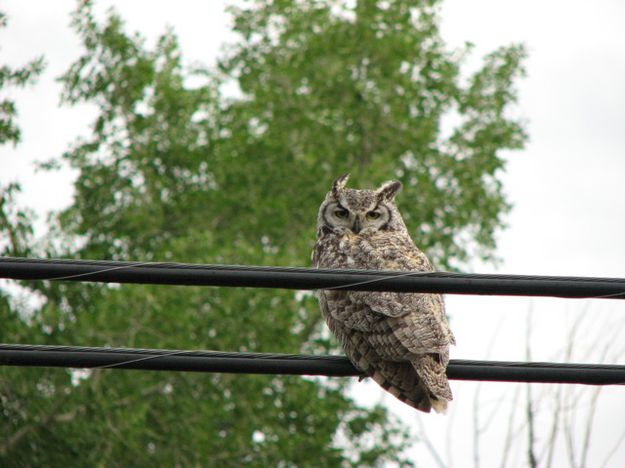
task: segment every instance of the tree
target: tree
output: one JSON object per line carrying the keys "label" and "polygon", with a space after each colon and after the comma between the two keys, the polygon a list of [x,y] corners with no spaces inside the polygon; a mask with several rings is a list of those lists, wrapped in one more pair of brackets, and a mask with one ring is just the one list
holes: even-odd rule
{"label": "tree", "polygon": [[[12,86],[22,87],[33,82],[43,69],[44,63],[42,58],[38,58],[17,69],[13,69],[6,65],[0,67],[0,90]],[[3,96],[0,100],[0,145],[9,142],[18,143],[20,138],[20,133],[19,128],[14,120],[17,114],[16,106],[13,100]],[[7,23],[7,15],[0,11],[0,29],[6,27]]]}
{"label": "tree", "polygon": [[[502,149],[521,149],[526,137],[519,122],[507,117],[508,106],[516,100],[512,81],[522,72],[523,47],[516,45],[498,49],[485,58],[484,67],[470,77],[465,88],[460,83],[460,66],[466,51],[447,51],[438,31],[437,2],[358,0],[352,9],[344,2],[254,2],[253,8],[234,10],[236,29],[244,39],[220,68],[227,76],[236,79],[245,98],[231,106],[235,128],[237,157],[248,186],[270,187],[271,198],[289,198],[294,206],[311,206],[311,211],[297,210],[304,218],[300,224],[307,233],[320,194],[328,190],[328,182],[343,172],[356,172],[356,185],[372,185],[396,176],[405,184],[399,201],[406,220],[418,244],[426,248],[436,259],[440,267],[460,266],[468,257],[468,249],[476,248],[487,258],[494,243],[493,234],[507,208],[497,176],[504,163],[500,155]],[[444,117],[452,113],[462,120],[446,139],[442,132]],[[248,148],[242,148],[237,135],[248,135]],[[257,167],[272,168],[259,175],[252,170]],[[276,215],[272,206],[270,214],[258,212],[259,217]],[[284,232],[270,232],[269,237],[284,236]],[[256,202],[254,191],[248,197],[251,203]],[[298,239],[301,232],[290,229]]]}
{"label": "tree", "polygon": [[[73,22],[86,50],[63,77],[65,103],[93,102],[101,108],[90,138],[79,141],[63,156],[78,172],[73,206],[58,214],[40,254],[78,258],[126,259],[215,263],[309,265],[317,208],[335,175],[351,170],[360,186],[397,176],[404,182],[403,209],[415,238],[444,267],[459,265],[475,246],[489,257],[495,231],[507,207],[497,179],[502,149],[522,147],[525,136],[520,124],[507,117],[506,110],[515,99],[513,80],[521,73],[522,47],[514,46],[494,51],[464,87],[460,83],[460,56],[446,50],[437,30],[436,3],[359,1],[352,9],[343,2],[256,2],[246,8],[232,10],[241,40],[215,70],[186,70],[173,32],[163,35],[153,51],[138,36],[124,33],[122,20],[112,12],[102,24],[94,20],[88,0],[79,6]],[[84,374],[53,370],[1,369],[4,401],[36,401],[32,408],[5,410],[3,455],[29,454],[31,463],[67,463],[77,455],[87,463],[143,464],[152,460],[162,464],[371,465],[401,459],[409,435],[382,407],[360,408],[343,392],[349,381],[278,377],[141,373],[99,370]],[[40,282],[27,285],[44,300],[26,323],[8,303],[5,309],[16,325],[4,341],[18,341],[26,332],[31,342],[274,352],[326,352],[337,349],[321,326],[314,298],[286,291],[70,284]],[[463,120],[447,139],[441,135],[442,117],[454,110]],[[222,87],[233,80],[242,91],[235,97],[224,97]]]}
{"label": "tree", "polygon": [[[439,434],[433,434],[424,416],[417,416],[417,434],[421,442],[418,450],[420,462],[430,457],[432,464],[441,467],[466,466],[469,459],[474,468],[486,466],[515,467],[560,467],[583,468],[589,466],[613,466],[622,455],[625,432],[622,428],[604,433],[597,430],[602,413],[613,413],[621,395],[619,389],[606,386],[560,384],[459,382],[458,389],[464,404],[452,406]],[[573,363],[580,362],[614,364],[619,362],[623,354],[622,337],[624,320],[620,309],[606,310],[587,302],[580,307],[568,307],[562,311],[550,310],[551,314],[535,314],[533,303],[527,300],[528,309],[525,319],[525,362],[535,361],[532,352],[538,337],[534,335],[541,330],[549,330],[553,337],[551,361]],[[500,327],[496,327],[489,344],[486,359],[511,348],[509,341],[501,340]],[[516,322],[513,326],[523,331],[523,324]],[[554,314],[559,327],[553,327]]]}
{"label": "tree", "polygon": [[[15,255],[24,254],[26,246],[18,243],[19,235],[29,235],[30,227],[26,219],[29,214],[22,210],[18,210],[15,204],[15,197],[20,189],[19,184],[13,183],[5,187],[0,187],[0,232],[6,232],[8,242],[3,242],[0,238],[0,254],[11,253]],[[13,87],[22,87],[32,83],[43,70],[44,66],[43,58],[39,58],[29,62],[20,68],[14,69],[7,65],[0,66],[0,91],[4,91]],[[0,95],[0,146],[10,142],[16,145],[20,139],[20,130],[15,121],[17,110],[13,99]],[[7,15],[0,11],[0,29],[7,26]]]}

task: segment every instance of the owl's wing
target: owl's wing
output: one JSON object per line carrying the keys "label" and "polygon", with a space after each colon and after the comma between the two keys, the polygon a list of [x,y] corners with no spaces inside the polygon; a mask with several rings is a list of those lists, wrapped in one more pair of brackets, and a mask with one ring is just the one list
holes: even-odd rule
{"label": "owl's wing", "polygon": [[[379,240],[369,241],[364,249],[362,243],[349,246],[354,250],[358,249],[360,256],[354,252],[351,256],[356,259],[355,268],[362,268],[408,272],[422,273],[432,272],[433,268],[425,254],[418,249],[409,239],[399,238],[383,238]],[[375,313],[390,317],[399,317],[407,315],[422,308],[421,302],[425,300],[431,294],[417,293],[378,292],[373,293],[365,291],[349,291],[348,295],[353,302],[365,302]]]}
{"label": "owl's wing", "polygon": [[[359,268],[408,272],[422,273],[432,272],[433,268],[426,255],[417,248],[409,238],[402,238],[384,237],[367,241],[354,242],[350,247],[350,256],[353,260],[354,267]],[[399,317],[410,313],[418,307],[418,302],[428,294],[418,293],[377,292],[373,294],[363,291],[349,291],[350,298],[356,301],[363,300],[377,313],[392,317]]]}
{"label": "owl's wing", "polygon": [[[441,355],[441,361],[447,361],[449,345],[454,344],[455,340],[447,321],[442,296],[438,294],[381,292],[349,291],[347,294],[355,310],[362,310],[361,315],[369,317],[370,326],[366,331],[367,341],[378,348],[387,360],[404,359],[410,354],[435,353]],[[375,251],[382,254],[377,256],[375,268],[387,270],[410,271],[434,271],[426,256],[410,242],[400,239],[386,242],[381,248],[377,245]]]}
{"label": "owl's wing", "polygon": [[354,309],[367,310],[360,315],[369,316],[369,327],[363,333],[370,344],[375,347],[384,358],[390,360],[401,360],[408,359],[410,355],[434,353],[441,355],[441,361],[448,361],[449,344],[454,344],[455,340],[446,320],[442,298],[438,295],[419,295],[423,296],[415,300],[406,296],[401,303],[402,309],[411,311],[399,316],[392,316],[379,312],[379,305],[382,301],[382,308],[386,309],[383,298],[367,297],[358,297],[355,302]]}

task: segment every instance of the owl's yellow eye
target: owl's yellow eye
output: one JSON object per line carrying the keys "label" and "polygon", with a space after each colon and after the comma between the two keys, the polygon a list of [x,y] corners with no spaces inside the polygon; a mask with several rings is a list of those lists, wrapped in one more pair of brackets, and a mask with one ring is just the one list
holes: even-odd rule
{"label": "owl's yellow eye", "polygon": [[346,218],[348,215],[348,211],[344,209],[338,209],[334,211],[334,215],[339,218]]}
{"label": "owl's yellow eye", "polygon": [[368,219],[378,219],[380,216],[380,212],[376,211],[371,211],[366,214],[366,215]]}

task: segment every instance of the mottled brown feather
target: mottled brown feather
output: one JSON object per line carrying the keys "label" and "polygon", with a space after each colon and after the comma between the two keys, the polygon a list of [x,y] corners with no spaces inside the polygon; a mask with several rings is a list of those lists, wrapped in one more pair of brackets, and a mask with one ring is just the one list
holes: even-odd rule
{"label": "mottled brown feather", "polygon": [[[447,322],[442,295],[437,294],[349,291],[336,289],[319,291],[318,296],[323,317],[353,364],[387,391],[414,408],[428,412],[433,408],[438,411],[444,411],[452,396],[445,372],[449,359],[449,347],[455,340]],[[312,256],[314,266],[322,268],[354,268],[422,272],[434,271],[429,260],[414,244],[392,199],[398,188],[396,183],[387,183],[380,189],[387,192],[343,188],[347,178],[343,177],[340,184],[329,193],[321,207],[318,222],[318,237]],[[350,218],[360,216],[357,226],[364,228],[355,232],[339,220],[332,224],[332,205],[337,203],[337,196],[342,207],[350,211]],[[365,216],[371,209],[383,212],[384,224],[366,223]]]}

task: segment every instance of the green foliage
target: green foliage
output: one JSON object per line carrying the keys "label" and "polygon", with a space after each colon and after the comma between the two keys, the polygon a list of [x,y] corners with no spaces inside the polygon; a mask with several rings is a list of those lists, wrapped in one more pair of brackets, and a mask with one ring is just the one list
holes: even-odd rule
{"label": "green foliage", "polygon": [[[235,11],[237,31],[245,38],[222,65],[223,72],[236,79],[246,98],[230,107],[236,123],[237,157],[248,186],[270,187],[270,198],[288,199],[278,206],[291,216],[303,215],[290,230],[299,239],[298,225],[307,230],[316,203],[333,178],[344,172],[355,172],[354,185],[367,186],[397,176],[405,186],[398,202],[416,242],[432,254],[440,268],[461,267],[469,250],[476,250],[489,259],[494,244],[493,235],[508,207],[496,176],[503,165],[501,150],[521,148],[526,138],[520,123],[506,116],[506,111],[516,98],[513,81],[522,71],[520,64],[525,52],[521,46],[504,47],[487,56],[483,68],[469,78],[467,87],[461,84],[459,68],[466,51],[448,51],[438,32],[437,2],[392,1],[384,2],[358,0],[353,11],[342,2],[256,2],[253,8]],[[461,122],[446,138],[442,131],[448,115],[455,115]],[[256,213],[261,218],[280,216],[271,205]],[[247,149],[237,142],[243,133],[249,134]],[[273,170],[253,171],[264,160]],[[276,222],[273,236],[283,236]],[[293,208],[311,206],[311,212],[300,209]],[[250,195],[247,203],[258,205]]]}
{"label": "green foliage", "polygon": [[[0,248],[0,255],[26,256],[30,253],[29,245],[32,234],[32,228],[31,224],[33,213],[27,210],[22,210],[17,207],[15,199],[20,190],[19,184],[13,183],[5,187],[0,187]],[[43,58],[39,58],[30,62],[22,68],[14,69],[6,65],[0,66],[0,91],[5,91],[15,86],[22,87],[33,82],[42,71],[44,67]],[[9,142],[16,144],[20,141],[20,131],[15,121],[17,111],[14,101],[7,97],[0,96],[0,146]],[[7,15],[0,11],[0,29],[7,26]]]}
{"label": "green foliage", "polygon": [[20,189],[19,184],[13,183],[0,189],[0,233],[4,233],[0,239],[0,255],[17,256],[28,256],[31,252],[32,237],[33,233],[32,222],[34,215],[31,211],[18,208],[15,198]]}
{"label": "green foliage", "polygon": [[[33,82],[38,75],[43,71],[44,65],[43,58],[39,58],[30,62],[21,68],[13,69],[6,65],[0,67],[0,91],[10,86],[24,86]],[[0,97],[0,145],[7,142],[18,143],[20,138],[20,132],[18,127],[14,120],[17,115],[16,107],[13,100],[5,97]],[[6,27],[7,23],[7,16],[2,12],[0,12],[0,29]]]}
{"label": "green foliage", "polygon": [[[438,33],[436,3],[358,1],[353,10],[343,2],[282,2],[254,2],[248,8],[232,10],[241,39],[215,71],[185,69],[175,36],[168,31],[151,50],[138,35],[128,36],[119,17],[112,12],[102,24],[94,20],[90,2],[82,2],[72,22],[83,42],[84,52],[62,78],[65,103],[96,102],[101,110],[88,139],[78,141],[63,157],[77,172],[74,204],[56,217],[40,255],[90,258],[249,264],[309,265],[318,205],[336,175],[350,170],[359,186],[397,177],[403,181],[402,210],[418,244],[432,253],[441,267],[460,266],[473,248],[489,257],[495,232],[507,207],[497,176],[503,165],[501,150],[521,148],[526,137],[519,123],[507,116],[524,52],[519,45],[500,49],[485,58],[484,66],[463,85],[460,77],[461,53],[447,51]],[[27,464],[71,464],[77,455],[86,464],[238,465],[242,464],[296,466],[378,465],[387,461],[400,461],[409,435],[382,408],[360,409],[344,392],[349,381],[261,376],[202,375],[99,370],[84,376],[63,370],[1,369],[2,418],[0,452],[5,464],[19,454],[29,457]],[[4,341],[143,347],[281,352],[326,352],[335,349],[320,323],[315,298],[287,291],[41,283],[27,284],[43,303],[26,318],[5,295],[0,302]],[[14,245],[30,246],[27,229],[7,213],[0,228],[16,231]],[[460,123],[445,136],[445,116],[455,113]],[[221,91],[230,83],[238,84],[241,94],[226,98]]]}

